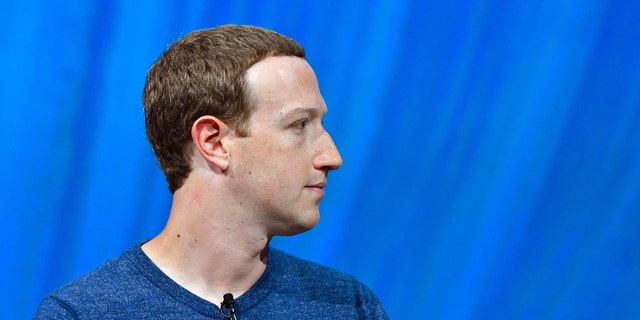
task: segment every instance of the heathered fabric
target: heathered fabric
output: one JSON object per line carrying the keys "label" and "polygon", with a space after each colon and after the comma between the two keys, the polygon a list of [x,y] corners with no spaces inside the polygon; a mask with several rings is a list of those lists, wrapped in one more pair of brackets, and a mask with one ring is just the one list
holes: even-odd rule
{"label": "heathered fabric", "polygon": [[[127,250],[121,255],[107,262],[95,270],[57,290],[43,300],[33,319],[224,319],[218,307],[183,288],[168,277],[144,254],[140,244]],[[256,319],[388,319],[377,297],[355,278],[323,266],[296,258],[271,247],[269,254],[269,262],[264,274],[250,290],[235,299],[235,309],[239,320]]]}

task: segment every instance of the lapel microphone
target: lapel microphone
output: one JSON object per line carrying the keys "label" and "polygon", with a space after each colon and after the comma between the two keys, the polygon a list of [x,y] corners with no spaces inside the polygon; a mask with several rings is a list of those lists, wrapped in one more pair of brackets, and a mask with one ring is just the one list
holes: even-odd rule
{"label": "lapel microphone", "polygon": [[[223,295],[222,307],[220,310],[224,318],[232,320],[237,320],[236,311],[235,313],[234,304],[234,298],[232,294],[231,293],[227,293]],[[227,309],[227,313],[225,313],[223,309]]]}

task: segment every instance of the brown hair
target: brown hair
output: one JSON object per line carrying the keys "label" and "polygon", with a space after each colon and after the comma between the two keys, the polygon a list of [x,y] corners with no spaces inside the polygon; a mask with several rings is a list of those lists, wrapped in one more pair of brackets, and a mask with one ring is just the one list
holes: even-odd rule
{"label": "brown hair", "polygon": [[254,64],[270,56],[294,56],[305,58],[304,49],[294,40],[267,29],[249,26],[224,25],[216,28],[193,31],[171,45],[151,67],[147,75],[143,96],[147,137],[156,155],[159,165],[166,177],[170,192],[173,193],[182,186],[189,173],[192,153],[189,147],[191,139],[191,127],[198,118],[205,115],[215,116],[244,136],[248,135],[248,120],[251,113],[244,79],[246,71]]}

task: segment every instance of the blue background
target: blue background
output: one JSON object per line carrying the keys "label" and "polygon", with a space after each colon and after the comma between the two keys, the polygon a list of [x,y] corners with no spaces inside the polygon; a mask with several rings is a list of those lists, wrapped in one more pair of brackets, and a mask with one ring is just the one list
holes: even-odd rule
{"label": "blue background", "polygon": [[1,185],[0,198],[3,226],[0,238],[2,257],[0,309],[6,319],[29,318],[45,294],[161,230],[166,218],[171,198],[144,134],[141,92],[148,67],[170,43],[191,30],[228,23],[261,25],[295,38],[305,46],[330,110],[325,122],[341,152],[345,165],[330,176],[319,227],[299,236],[274,239],[274,246],[354,275],[374,290],[393,319],[640,319],[640,15],[639,1],[566,0],[454,0],[450,1],[350,0],[332,2],[244,1],[1,1],[0,2]]}

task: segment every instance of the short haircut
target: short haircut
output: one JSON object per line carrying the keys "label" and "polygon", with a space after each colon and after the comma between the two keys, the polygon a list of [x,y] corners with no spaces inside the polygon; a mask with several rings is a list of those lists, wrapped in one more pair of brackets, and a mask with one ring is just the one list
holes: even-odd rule
{"label": "short haircut", "polygon": [[172,44],[168,48],[149,69],[143,94],[143,102],[145,114],[146,134],[168,183],[169,190],[172,194],[181,187],[191,170],[192,151],[191,147],[191,127],[198,118],[207,115],[215,116],[243,136],[249,135],[248,120],[252,112],[245,80],[246,71],[254,64],[268,57],[275,56],[293,56],[305,58],[305,51],[299,43],[287,37],[267,29],[250,26],[224,25],[216,28],[199,30],[190,33]]}

